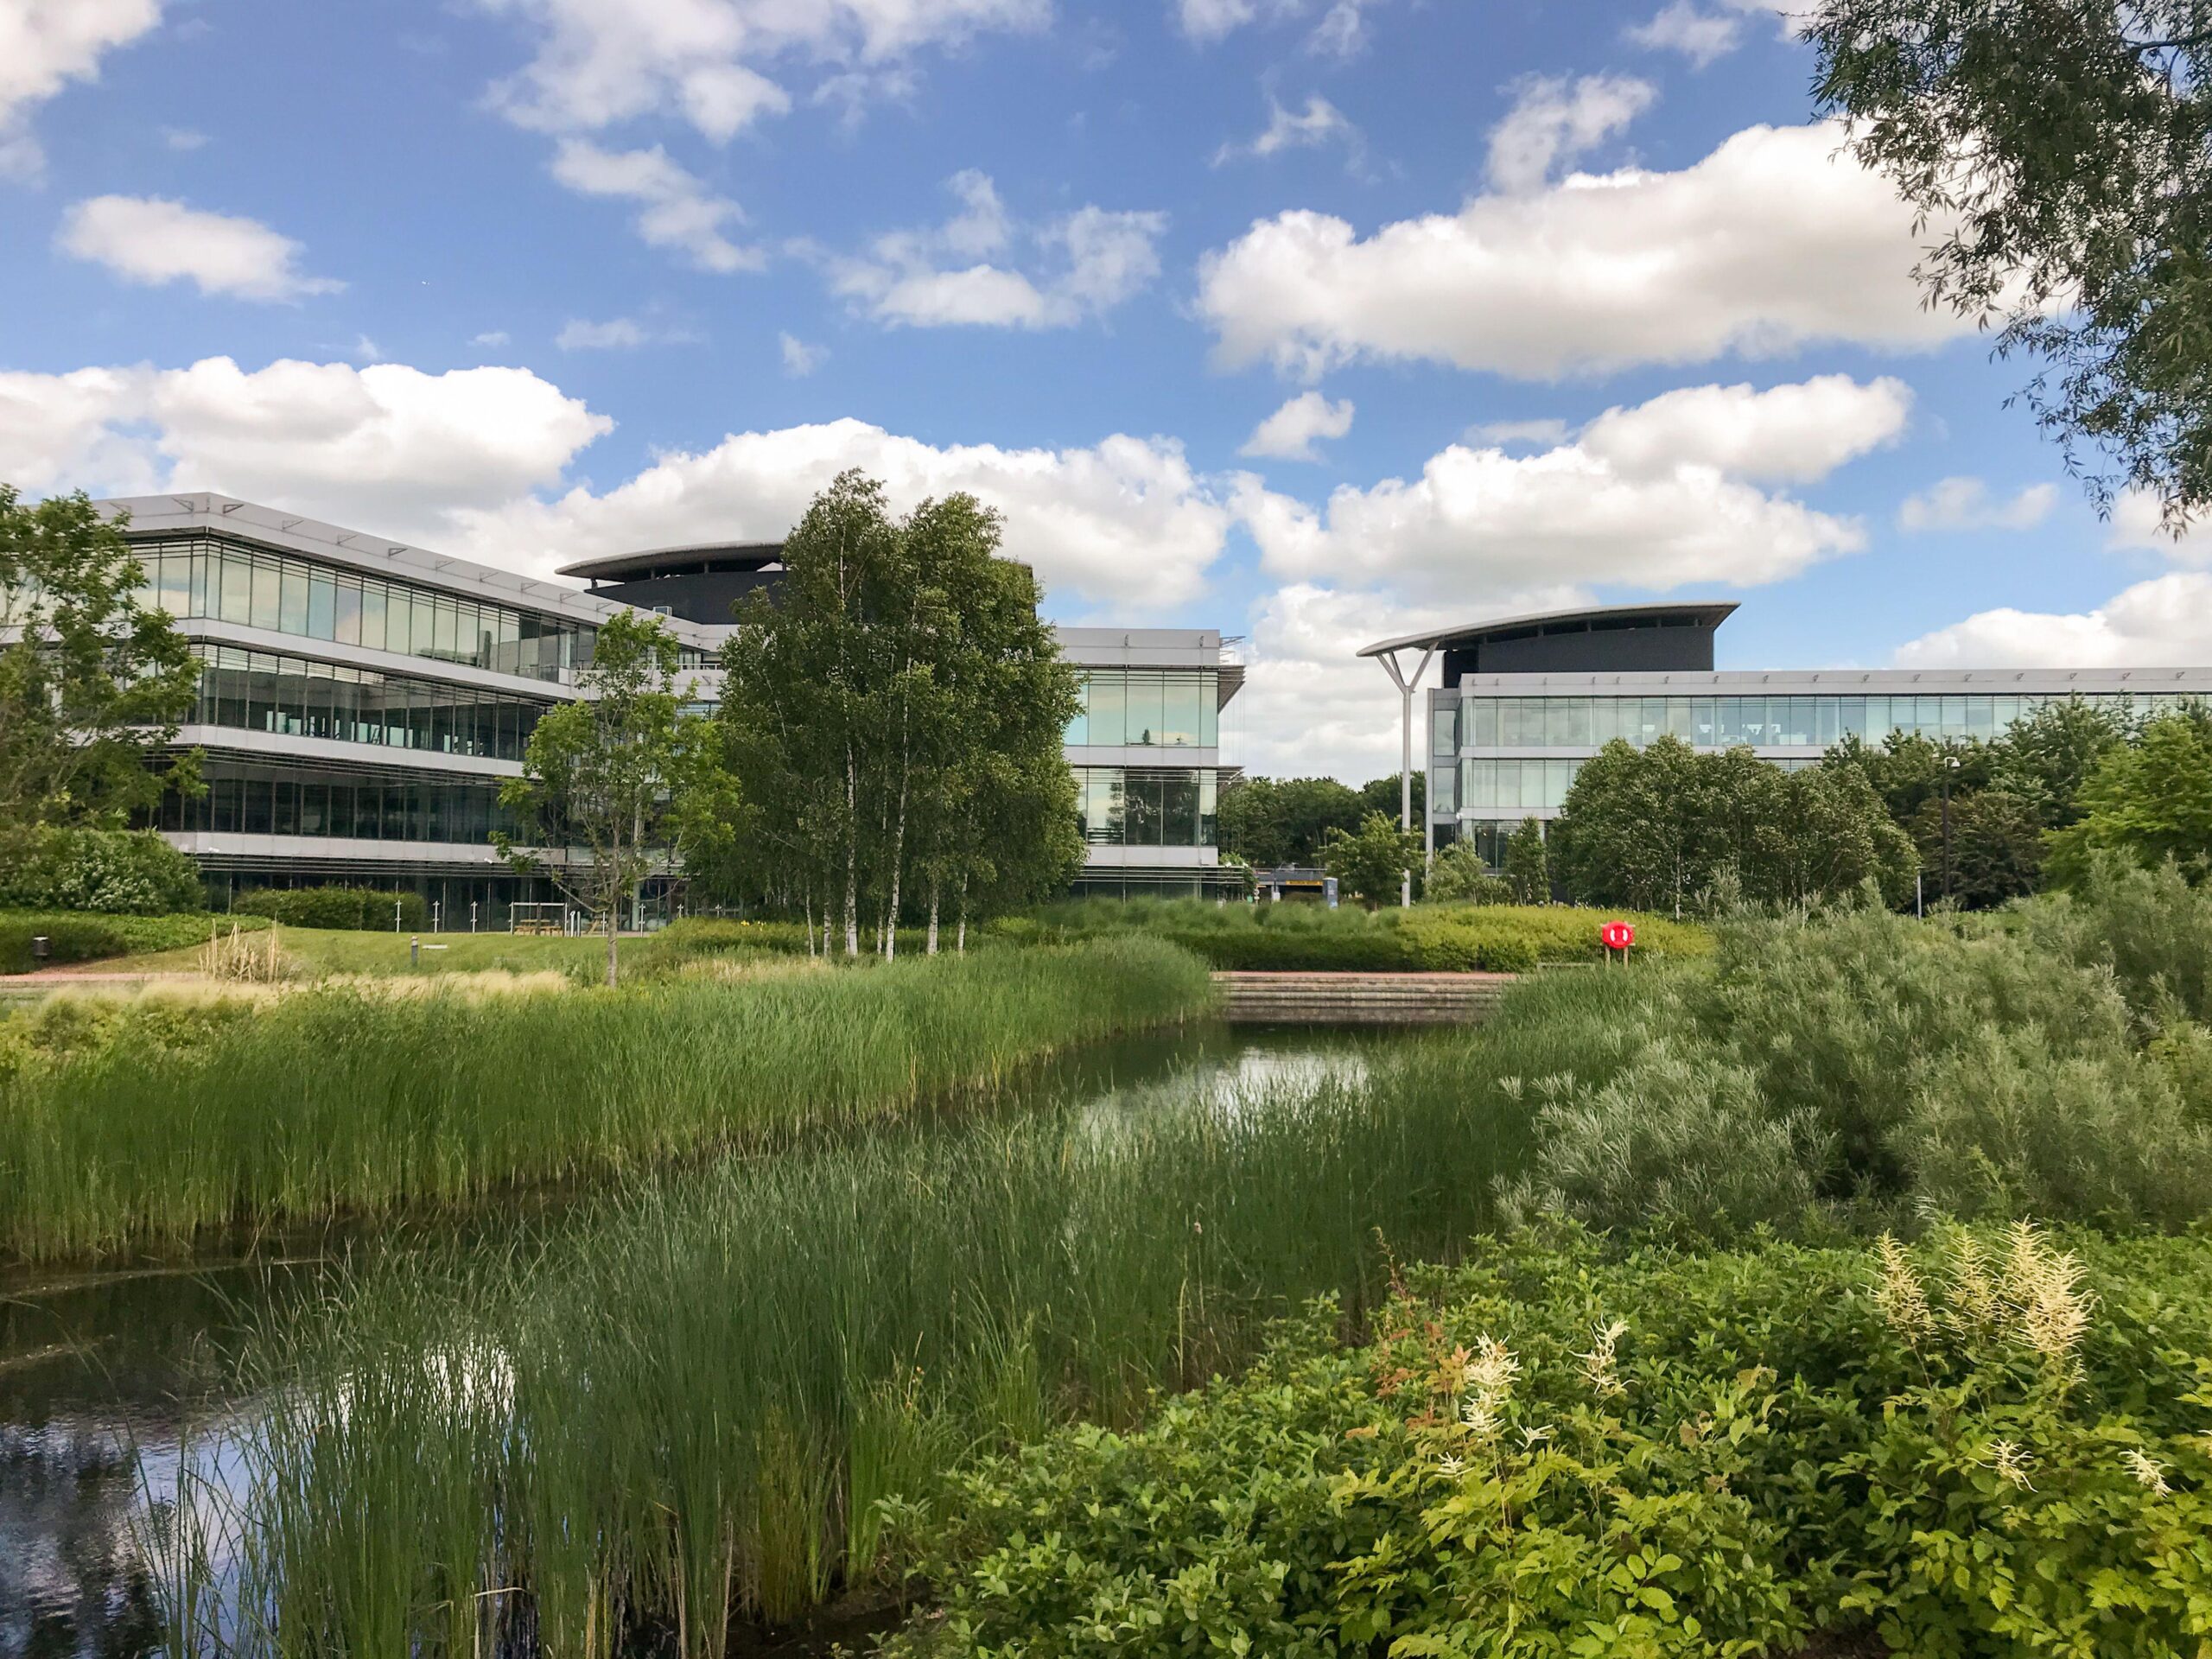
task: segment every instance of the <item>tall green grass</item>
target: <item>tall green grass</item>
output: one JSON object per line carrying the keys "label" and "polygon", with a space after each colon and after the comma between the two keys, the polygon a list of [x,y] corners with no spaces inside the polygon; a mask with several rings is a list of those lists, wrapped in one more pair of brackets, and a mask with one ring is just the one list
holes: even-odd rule
{"label": "tall green grass", "polygon": [[771,1146],[806,1128],[880,1120],[950,1090],[990,1088],[1041,1052],[1090,1038],[1201,1014],[1211,992],[1198,961],[1160,942],[1128,939],[1032,952],[993,951],[849,970],[784,969],[725,982],[679,980],[620,991],[479,995],[429,988],[406,997],[342,987],[272,996],[250,1019],[210,1023],[201,1041],[178,1046],[173,1025],[124,1020],[102,1045],[0,1075],[0,1255],[48,1258],[130,1246],[179,1246],[207,1228],[472,1200],[498,1187],[622,1171],[712,1148]]}
{"label": "tall green grass", "polygon": [[[947,1474],[974,1451],[1024,1444],[1071,1417],[1132,1424],[1154,1397],[1242,1363],[1273,1317],[1324,1291],[1342,1294],[1353,1316],[1385,1292],[1394,1257],[1446,1259],[1493,1219],[1492,1187],[1522,1161],[1527,1113],[1471,1077],[1537,1065],[1541,1020],[1508,1018],[1502,1043],[1461,1033],[1414,1039],[1366,1077],[1249,1084],[1222,1097],[1141,1090],[1114,1116],[1069,1109],[921,1132],[894,1126],[767,1160],[734,1160],[626,1197],[555,1240],[499,1261],[395,1260],[364,1274],[325,1311],[296,1311],[256,1344],[274,1421],[237,1450],[250,1478],[236,1516],[245,1573],[225,1589],[238,1652],[409,1651],[454,1655],[501,1640],[550,1655],[609,1654],[641,1632],[664,1632],[684,1656],[721,1654],[733,1616],[785,1620],[836,1589],[896,1583],[899,1539],[931,1521]],[[1607,988],[1592,983],[1553,993],[1574,1004]]]}

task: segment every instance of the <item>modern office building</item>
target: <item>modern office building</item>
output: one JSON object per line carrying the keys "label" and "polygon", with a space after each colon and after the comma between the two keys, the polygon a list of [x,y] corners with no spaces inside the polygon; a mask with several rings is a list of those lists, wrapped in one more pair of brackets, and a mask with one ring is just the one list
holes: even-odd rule
{"label": "modern office building", "polygon": [[1940,740],[1997,737],[2015,719],[2049,702],[2075,698],[2145,713],[2212,695],[2212,668],[1714,671],[1715,632],[1737,607],[1730,602],[1684,602],[1600,607],[1466,625],[1380,641],[1360,653],[1395,663],[1408,652],[1441,659],[1441,683],[1427,692],[1427,737],[1415,734],[1414,764],[1427,766],[1427,833],[1435,845],[1469,840],[1492,865],[1502,861],[1503,838],[1525,817],[1554,818],[1580,764],[1616,737],[1640,746],[1669,734],[1705,751],[1744,747],[1781,767],[1808,766],[1846,735],[1878,742],[1898,729]]}
{"label": "modern office building", "polygon": [[[238,888],[343,882],[420,891],[448,929],[505,926],[512,902],[556,897],[544,879],[516,875],[493,850],[500,782],[518,773],[530,734],[546,710],[576,698],[599,624],[628,607],[661,613],[683,645],[702,713],[720,695],[716,659],[735,600],[777,578],[775,544],[735,543],[628,555],[566,567],[594,590],[519,575],[218,494],[188,493],[113,500],[147,573],[146,600],[175,616],[201,663],[200,696],[176,743],[205,751],[206,794],[163,800],[153,824],[200,863],[217,906]],[[1242,681],[1217,632],[1078,629],[1062,631],[1063,649],[1087,674],[1085,710],[1068,735],[1091,854],[1083,891],[1202,891],[1220,880],[1213,806],[1220,779],[1217,712]]]}

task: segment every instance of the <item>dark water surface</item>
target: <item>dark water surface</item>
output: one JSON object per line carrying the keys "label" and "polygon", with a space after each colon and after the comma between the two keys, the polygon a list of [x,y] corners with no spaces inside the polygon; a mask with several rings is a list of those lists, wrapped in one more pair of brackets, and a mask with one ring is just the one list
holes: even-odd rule
{"label": "dark water surface", "polygon": [[[188,1261],[0,1271],[0,1659],[142,1659],[162,1649],[161,1627],[144,1557],[147,1516],[185,1493],[226,1488],[224,1468],[181,1463],[210,1457],[245,1406],[225,1389],[227,1363],[258,1319],[293,1299],[313,1296],[350,1256],[435,1240],[490,1250],[561,1222],[578,1193],[528,1193],[462,1215],[417,1216],[378,1228],[356,1224],[232,1244]],[[1377,1047],[1408,1040],[1399,1033],[1196,1027],[1094,1045],[1043,1064],[982,1109],[995,1113],[1071,1109],[1107,1130],[1130,1113],[1221,1100],[1256,1084],[1358,1074]]]}

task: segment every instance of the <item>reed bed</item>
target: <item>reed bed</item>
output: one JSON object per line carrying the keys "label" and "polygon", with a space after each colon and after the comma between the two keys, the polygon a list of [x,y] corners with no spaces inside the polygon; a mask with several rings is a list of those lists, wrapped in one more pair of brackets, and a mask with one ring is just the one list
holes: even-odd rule
{"label": "reed bed", "polygon": [[671,980],[620,991],[559,994],[507,985],[498,996],[429,988],[407,998],[340,984],[266,999],[246,1017],[198,1022],[181,1040],[175,1020],[123,1017],[93,1046],[47,1054],[0,1071],[0,1256],[47,1258],[187,1244],[202,1230],[473,1201],[498,1188],[619,1173],[717,1148],[767,1147],[810,1129],[880,1121],[949,1090],[992,1088],[1037,1055],[1082,1040],[1202,1014],[1211,991],[1197,960],[1155,941],[1120,940],[1066,949],[1001,950],[844,970],[760,973],[739,984]]}
{"label": "reed bed", "polygon": [[[689,1656],[723,1653],[733,1618],[789,1619],[836,1592],[895,1585],[901,1540],[929,1527],[946,1476],[974,1451],[1026,1443],[1068,1419],[1132,1424],[1154,1396],[1242,1363],[1271,1317],[1333,1292],[1352,1318],[1385,1289],[1394,1254],[1446,1260],[1492,1219],[1491,1189],[1525,1157],[1526,1114],[1469,1077],[1494,1057],[1478,1034],[1416,1039],[1362,1079],[1279,1080],[1216,1097],[1142,1090],[1117,1114],[1046,1109],[927,1130],[893,1127],[769,1159],[736,1159],[609,1202],[606,1211],[499,1261],[391,1258],[366,1269],[326,1305],[285,1314],[252,1344],[270,1418],[231,1452],[247,1478],[223,1538],[198,1554],[241,1563],[228,1580],[201,1573],[170,1605],[222,1606],[181,1651],[612,1654],[645,1638]],[[1495,1054],[1523,1058],[1511,1023]]]}

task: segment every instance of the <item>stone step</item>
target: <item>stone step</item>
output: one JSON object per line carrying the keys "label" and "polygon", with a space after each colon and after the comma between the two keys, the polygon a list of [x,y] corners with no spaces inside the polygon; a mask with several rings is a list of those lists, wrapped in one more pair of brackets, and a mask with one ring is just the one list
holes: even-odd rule
{"label": "stone step", "polygon": [[1224,971],[1214,974],[1223,1017],[1230,1023],[1311,1024],[1441,1024],[1476,1022],[1487,1015],[1515,977],[1508,975],[1434,973],[1402,974]]}

